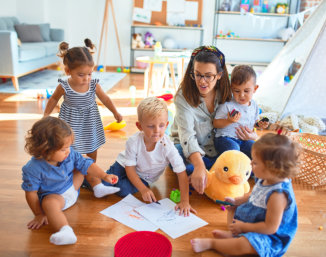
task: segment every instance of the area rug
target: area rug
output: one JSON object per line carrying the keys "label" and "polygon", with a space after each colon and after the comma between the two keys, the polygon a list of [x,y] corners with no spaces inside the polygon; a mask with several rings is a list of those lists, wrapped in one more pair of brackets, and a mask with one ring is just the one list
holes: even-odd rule
{"label": "area rug", "polygon": [[[6,83],[0,83],[0,93],[21,93],[30,95],[45,94],[46,90],[53,91],[57,87],[58,83],[58,78],[66,79],[66,77],[63,73],[63,71],[53,70],[42,70],[19,78],[19,91],[16,91],[13,86],[12,82],[9,78]],[[99,83],[105,92],[109,90],[115,85],[123,78],[125,77],[126,73],[101,72],[93,72],[92,78],[99,78]]]}

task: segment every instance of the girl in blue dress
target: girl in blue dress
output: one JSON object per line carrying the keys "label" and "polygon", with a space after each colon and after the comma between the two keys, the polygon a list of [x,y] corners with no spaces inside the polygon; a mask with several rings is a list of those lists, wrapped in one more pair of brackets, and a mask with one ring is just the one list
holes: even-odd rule
{"label": "girl in blue dress", "polygon": [[269,133],[262,136],[259,140],[254,143],[252,150],[252,168],[254,173],[258,180],[251,193],[235,199],[227,198],[225,200],[235,205],[228,208],[228,223],[229,231],[214,230],[213,233],[214,238],[197,238],[190,241],[195,252],[201,252],[210,249],[214,249],[221,253],[233,255],[255,254],[261,256],[268,256],[275,257],[284,255],[296,233],[297,227],[297,207],[291,181],[289,178],[295,176],[298,169],[299,154],[300,150],[299,146],[290,140],[287,136]]}
{"label": "girl in blue dress", "polygon": [[74,137],[73,132],[68,124],[62,120],[54,117],[49,116],[37,121],[27,135],[25,149],[32,157],[30,161],[22,168],[23,172],[23,179],[22,188],[25,192],[26,200],[34,215],[34,217],[27,225],[29,229],[38,229],[43,225],[50,224],[56,233],[52,234],[50,238],[51,243],[58,245],[74,244],[77,240],[76,236],[71,228],[63,211],[76,203],[79,193],[79,189],[84,179],[84,176],[88,174],[113,184],[118,181],[118,177],[114,175],[105,173],[100,167],[95,164],[93,159],[89,158],[85,158],[71,147]]}
{"label": "girl in blue dress", "polygon": [[[85,47],[77,47],[69,48],[68,43],[64,42],[60,43],[59,48],[60,52],[59,56],[63,58],[65,72],[69,77],[65,80],[59,79],[59,84],[49,100],[45,109],[44,116],[49,116],[62,96],[65,97],[60,109],[59,117],[67,122],[74,131],[75,137],[73,148],[81,154],[85,154],[96,161],[98,148],[105,143],[105,138],[103,126],[96,101],[96,97],[112,112],[117,122],[122,121],[122,117],[107,94],[102,89],[98,83],[99,79],[92,79],[92,74],[94,67],[94,63],[92,55],[94,47],[90,39],[85,39]],[[117,192],[120,188],[111,188],[103,185],[99,179],[88,175],[86,178],[93,190],[96,197],[100,197]]]}

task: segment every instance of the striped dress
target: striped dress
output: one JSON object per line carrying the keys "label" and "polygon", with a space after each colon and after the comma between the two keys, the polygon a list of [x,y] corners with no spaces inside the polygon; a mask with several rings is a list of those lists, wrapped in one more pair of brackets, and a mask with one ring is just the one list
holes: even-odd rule
{"label": "striped dress", "polygon": [[103,126],[98,108],[95,97],[96,89],[96,84],[98,83],[98,79],[92,79],[88,91],[84,93],[78,93],[71,88],[67,80],[63,80],[59,79],[58,81],[64,90],[65,91],[64,100],[60,109],[59,117],[67,122],[71,127],[74,132],[75,137],[73,147],[77,151],[82,154],[90,153],[96,150],[105,143],[105,138]]}

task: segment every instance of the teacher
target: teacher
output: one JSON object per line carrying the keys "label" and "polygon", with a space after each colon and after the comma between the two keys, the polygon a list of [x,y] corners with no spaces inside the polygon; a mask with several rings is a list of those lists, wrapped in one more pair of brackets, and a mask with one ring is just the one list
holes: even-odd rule
{"label": "teacher", "polygon": [[206,169],[210,169],[215,162],[218,155],[214,146],[213,121],[218,105],[227,101],[230,101],[232,97],[229,78],[224,55],[220,50],[213,46],[202,46],[195,49],[192,53],[190,61],[187,67],[185,75],[176,93],[174,102],[176,107],[174,122],[171,128],[171,138],[183,159],[185,163],[188,176],[191,175],[191,181],[192,185],[198,193],[202,194],[206,186]]}

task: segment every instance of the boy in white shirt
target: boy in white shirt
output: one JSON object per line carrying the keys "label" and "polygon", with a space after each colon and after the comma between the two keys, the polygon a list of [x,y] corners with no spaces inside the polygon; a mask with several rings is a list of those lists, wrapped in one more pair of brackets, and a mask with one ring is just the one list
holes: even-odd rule
{"label": "boy in white shirt", "polygon": [[[148,97],[141,101],[137,109],[138,119],[136,126],[140,131],[131,136],[126,143],[126,149],[118,155],[116,162],[107,170],[107,174],[116,174],[119,178],[117,184],[113,185],[121,188],[117,194],[123,197],[129,194],[140,192],[144,201],[152,202],[156,202],[157,200],[153,192],[148,185],[159,179],[168,165],[171,164],[173,170],[178,176],[181,198],[180,203],[176,205],[176,210],[180,208],[180,214],[189,215],[190,211],[196,212],[191,206],[189,202],[189,184],[183,160],[165,132],[168,125],[168,110],[165,102],[155,97]],[[112,184],[103,181],[104,184],[110,185]]]}

